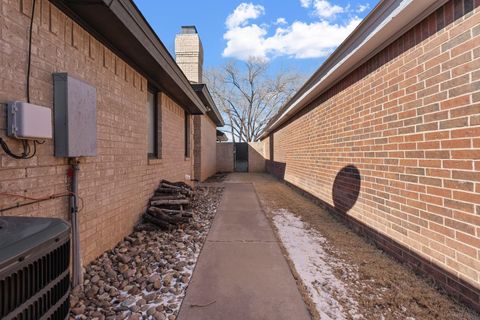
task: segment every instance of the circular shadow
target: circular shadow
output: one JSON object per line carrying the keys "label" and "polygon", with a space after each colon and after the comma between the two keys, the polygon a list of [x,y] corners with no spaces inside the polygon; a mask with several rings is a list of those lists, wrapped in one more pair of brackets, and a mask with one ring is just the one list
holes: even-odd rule
{"label": "circular shadow", "polygon": [[360,192],[361,182],[361,176],[359,170],[353,165],[348,165],[341,169],[338,173],[335,179],[332,190],[332,196],[335,208],[340,212],[345,213],[351,209],[355,204],[358,198]]}

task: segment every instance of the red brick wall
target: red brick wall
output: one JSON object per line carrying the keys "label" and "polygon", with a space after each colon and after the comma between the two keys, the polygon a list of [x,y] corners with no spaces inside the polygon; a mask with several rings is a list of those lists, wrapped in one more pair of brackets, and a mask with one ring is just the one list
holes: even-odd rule
{"label": "red brick wall", "polygon": [[470,303],[480,307],[479,293],[480,283],[480,23],[480,1],[449,1],[449,2],[388,47],[349,75],[275,132],[265,141],[265,149],[274,156],[269,162],[269,169],[293,185],[311,194],[327,207],[340,214],[344,214],[387,239],[391,239],[402,248],[447,272],[439,277],[451,276],[445,283]]}
{"label": "red brick wall", "polygon": [[[84,207],[80,214],[81,243],[84,262],[88,262],[106,250],[111,248],[128,233],[139,218],[160,179],[184,180],[186,174],[192,175],[192,161],[184,157],[184,110],[165,94],[159,96],[159,103],[162,110],[162,159],[147,160],[147,80],[100,43],[46,0],[38,0],[34,22],[32,47],[31,102],[52,108],[53,100],[52,72],[67,72],[94,85],[97,90],[97,157],[81,159],[79,186],[79,195],[84,199]],[[2,0],[0,4],[0,103],[15,100],[27,100],[25,93],[28,39],[28,30],[31,8],[31,0]],[[32,196],[43,196],[65,191],[67,187],[67,159],[53,157],[53,140],[39,146],[37,155],[29,160],[13,160],[0,151],[0,191]],[[57,199],[3,213],[10,215],[47,216],[68,219],[68,204],[66,199]],[[0,195],[0,209],[23,200]],[[0,116],[0,137],[5,138],[5,105],[1,105]],[[19,144],[11,139],[7,139],[8,144],[17,152]]]}

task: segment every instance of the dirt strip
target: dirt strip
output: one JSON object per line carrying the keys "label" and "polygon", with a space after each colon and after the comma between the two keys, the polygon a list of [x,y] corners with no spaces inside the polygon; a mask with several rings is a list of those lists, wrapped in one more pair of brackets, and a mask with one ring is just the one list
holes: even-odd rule
{"label": "dirt strip", "polygon": [[[287,252],[290,256],[294,272],[304,281],[302,288],[312,300],[306,303],[318,310],[312,310],[315,319],[344,319],[476,319],[480,319],[480,315],[462,305],[437,289],[427,280],[416,275],[412,270],[393,259],[352,231],[325,211],[281,182],[266,174],[251,174],[247,175],[233,174],[227,180],[253,182],[265,211],[274,224]],[[312,255],[298,253],[306,245],[312,246],[317,244],[320,250],[306,250]]]}

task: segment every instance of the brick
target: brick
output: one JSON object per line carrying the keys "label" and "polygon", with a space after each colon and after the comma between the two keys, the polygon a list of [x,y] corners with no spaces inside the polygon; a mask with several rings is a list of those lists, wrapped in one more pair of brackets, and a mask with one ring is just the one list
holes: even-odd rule
{"label": "brick", "polygon": [[440,160],[435,160],[430,159],[426,160],[420,160],[418,165],[421,167],[427,167],[440,168],[442,165],[442,161]]}
{"label": "brick", "polygon": [[[444,180],[444,187],[456,190],[474,191],[474,185],[473,183],[468,181],[448,180]],[[456,179],[471,180],[468,172],[463,172],[453,171],[452,174],[452,178]]]}
{"label": "brick", "polygon": [[450,110],[451,117],[454,118],[465,116],[474,115],[476,115],[480,113],[480,104],[476,104],[474,105],[470,105],[463,107],[458,108]]}
{"label": "brick", "polygon": [[434,186],[441,187],[442,185],[443,184],[441,179],[429,177],[420,177],[418,182],[424,185]]}
{"label": "brick", "polygon": [[442,110],[446,109],[455,108],[461,106],[468,105],[470,102],[470,96],[466,95],[464,96],[462,96],[450,99],[442,102],[441,104],[441,108]]}
{"label": "brick", "polygon": [[454,58],[449,59],[442,63],[441,67],[442,69],[440,70],[445,71],[451,69],[471,61],[472,59],[472,53],[470,52],[466,52]]}
{"label": "brick", "polygon": [[[132,66],[113,53],[84,29],[47,1],[37,1],[38,17],[34,21],[34,32],[32,56],[32,102],[53,108],[51,73],[58,70],[67,72],[97,87],[97,149],[98,157],[81,160],[80,169],[79,193],[84,200],[85,206],[80,217],[83,262],[87,263],[113,247],[132,231],[160,179],[184,181],[186,175],[193,175],[193,160],[184,158],[184,106],[177,103],[177,97],[162,93],[159,106],[162,112],[160,125],[163,136],[163,149],[164,159],[151,161],[147,155],[146,107],[147,103],[147,80]],[[19,161],[0,154],[0,191],[44,197],[56,193],[67,192],[67,160],[53,156],[53,146],[51,140],[43,145],[38,145],[37,155],[33,159]],[[1,9],[0,61],[10,61],[2,64],[0,83],[11,82],[11,78],[24,79],[25,40],[29,24],[28,16],[31,12],[31,0],[1,2],[2,9],[12,6],[7,16]],[[3,214],[46,216],[68,219],[68,203],[63,199],[42,202],[40,211],[38,206],[20,208]],[[23,79],[20,83],[12,82],[11,88],[4,85],[0,91],[1,101],[25,100]],[[0,208],[15,204],[18,199],[1,197]],[[215,134],[210,139],[208,153],[215,155]],[[19,144],[7,138],[8,145],[17,153]],[[4,122],[4,117],[0,114],[0,128]],[[0,137],[5,138],[4,131],[0,130]],[[3,28],[6,22],[11,26],[7,29]],[[128,73],[126,82],[124,73]]]}
{"label": "brick", "polygon": [[450,79],[441,83],[440,88],[443,91],[469,83],[470,79],[470,75],[468,74],[464,74],[452,79],[451,79],[449,75],[445,76],[445,80]]}
{"label": "brick", "polygon": [[471,257],[477,258],[476,257],[476,250],[473,248],[461,242],[447,238],[446,241],[446,245],[467,255]]}
{"label": "brick", "polygon": [[454,37],[449,41],[445,43],[441,46],[442,52],[444,52],[453,48],[470,39],[472,35],[471,34],[471,30],[468,30]]}
{"label": "brick", "polygon": [[459,232],[456,233],[456,238],[459,242],[464,243],[467,245],[469,245],[476,248],[480,247],[480,239],[478,238],[465,233]]}
{"label": "brick", "polygon": [[477,82],[471,82],[465,85],[451,89],[449,91],[449,97],[456,97],[462,95],[471,93],[475,91],[479,91],[480,89],[480,81],[475,81]]}
{"label": "brick", "polygon": [[469,224],[465,223],[455,220],[447,218],[445,218],[445,226],[473,235],[475,235],[475,227]]}
{"label": "brick", "polygon": [[[409,244],[414,251],[421,247],[421,240],[432,244],[422,252],[439,263],[449,257],[449,270],[455,269],[460,275],[471,276],[471,271],[463,268],[456,258],[461,254],[464,260],[478,258],[478,251],[472,250],[471,239],[455,237],[457,233],[474,238],[480,233],[476,219],[472,220],[480,211],[478,195],[480,188],[480,118],[480,78],[480,50],[473,30],[479,25],[475,10],[467,20],[454,21],[452,2],[448,2],[428,23],[417,26],[415,32],[407,33],[403,42],[411,49],[403,57],[403,65],[388,60],[364,79],[352,73],[352,86],[339,85],[333,88],[328,103],[321,103],[275,132],[276,144],[273,151],[290,170],[289,179],[309,191],[320,195],[326,202],[330,201],[332,185],[325,182],[324,175],[333,182],[339,167],[352,162],[361,167],[362,181],[361,199],[363,206],[354,213],[358,216],[368,213],[368,220],[387,220],[392,224],[383,230],[395,241],[402,241],[408,234]],[[415,41],[418,45],[414,50],[407,41]],[[314,161],[310,147],[320,158]],[[308,139],[308,143],[303,144],[303,139]],[[439,48],[446,52],[440,53]]]}
{"label": "brick", "polygon": [[[453,193],[453,197],[456,199],[467,202],[474,203],[480,203],[480,194],[470,193],[459,191],[454,191]],[[479,222],[480,222],[480,217],[477,217],[479,218],[474,221]]]}
{"label": "brick", "polygon": [[[361,189],[357,203],[348,214],[360,217],[373,231],[389,235],[388,241],[393,248],[407,237],[412,251],[436,262],[434,272],[446,277],[441,268],[448,268],[478,288],[479,280],[472,280],[472,261],[479,261],[478,238],[480,231],[478,227],[480,181],[480,162],[478,158],[480,121],[478,106],[480,102],[478,28],[479,10],[468,7],[471,1],[451,1],[329,90],[309,107],[276,130],[262,147],[277,169],[283,169],[284,179],[330,203],[334,181],[342,167],[353,164],[360,169]],[[202,118],[192,118],[190,123],[197,134],[192,139],[192,158],[184,158],[184,111],[174,98],[165,93],[160,96],[162,145],[162,159],[148,159],[146,155],[145,109],[147,81],[136,68],[109,51],[83,29],[59,11],[57,16],[43,14],[34,53],[35,99],[51,107],[51,71],[58,68],[78,75],[98,88],[98,113],[99,157],[82,162],[81,193],[88,203],[80,222],[85,261],[89,261],[114,245],[130,232],[145,206],[159,179],[183,180],[188,173],[202,179],[215,169],[210,165],[216,152],[212,146],[202,146],[201,137],[215,129]],[[29,193],[36,189],[65,191],[66,161],[52,157],[52,145],[43,145],[35,159],[20,163],[1,156],[0,187]],[[2,29],[1,47],[13,52],[2,52],[4,59],[19,62],[14,65],[2,65],[8,72],[0,73],[0,82],[6,84],[0,94],[3,100],[24,98],[23,83],[11,83],[7,77],[24,78],[23,64],[17,49],[25,43],[28,10],[17,7],[13,17],[4,17],[15,21],[9,30]],[[59,202],[46,207],[56,216],[66,218],[65,202]],[[66,58],[47,56],[62,52]],[[0,114],[0,126],[5,118]]]}
{"label": "brick", "polygon": [[456,149],[469,148],[473,145],[472,144],[470,139],[464,139],[460,140],[446,140],[441,142],[441,147],[445,149]]}
{"label": "brick", "polygon": [[[443,167],[446,168],[451,169],[455,169],[472,170],[473,168],[473,161],[469,160],[444,160],[443,163]],[[468,140],[467,140],[465,141],[470,141]]]}
{"label": "brick", "polygon": [[[427,151],[425,152],[425,156],[426,158],[435,159],[449,159],[450,157],[450,151],[444,150],[440,150],[436,151]],[[453,150],[452,152],[454,152]]]}
{"label": "brick", "polygon": [[451,151],[452,157],[454,159],[480,159],[480,149],[476,149],[478,150],[455,150]]}
{"label": "brick", "polygon": [[472,71],[472,70],[476,70],[480,69],[480,60],[478,59],[474,59],[473,61],[463,64],[451,70],[452,76],[455,77],[459,76],[464,75]]}
{"label": "brick", "polygon": [[452,139],[463,138],[473,137],[477,137],[480,136],[480,128],[470,127],[466,127],[468,128],[452,130],[451,133],[451,135]]}

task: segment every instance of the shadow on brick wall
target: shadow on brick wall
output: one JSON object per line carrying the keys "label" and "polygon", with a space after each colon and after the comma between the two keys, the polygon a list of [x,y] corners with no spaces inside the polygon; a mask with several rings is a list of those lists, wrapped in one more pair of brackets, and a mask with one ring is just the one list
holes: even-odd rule
{"label": "shadow on brick wall", "polygon": [[[442,288],[447,293],[455,299],[469,306],[478,312],[480,311],[480,290],[469,283],[421,256],[408,248],[376,230],[363,222],[347,214],[347,213],[356,203],[360,194],[361,182],[361,175],[359,170],[353,165],[347,165],[338,172],[333,184],[332,189],[333,206],[327,202],[309,193],[288,181],[282,180],[290,187],[329,212],[359,235],[362,236],[395,259],[413,269],[416,274],[422,277],[429,279],[434,286]],[[270,168],[277,171],[275,177],[280,178],[282,171],[284,176],[286,165],[285,163],[272,163]]]}
{"label": "shadow on brick wall", "polygon": [[360,172],[357,167],[353,165],[349,165],[342,168],[337,174],[333,184],[332,191],[332,197],[334,205],[334,209],[339,213],[346,214],[355,204],[359,196],[361,185],[361,177]]}
{"label": "shadow on brick wall", "polygon": [[266,171],[271,174],[277,178],[281,180],[284,180],[286,168],[286,163],[268,160],[266,160]]}

